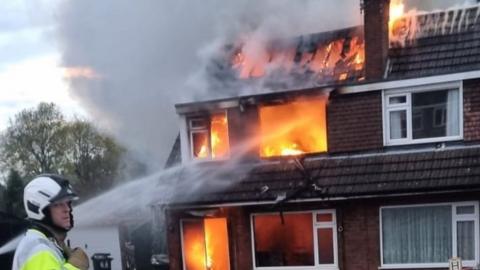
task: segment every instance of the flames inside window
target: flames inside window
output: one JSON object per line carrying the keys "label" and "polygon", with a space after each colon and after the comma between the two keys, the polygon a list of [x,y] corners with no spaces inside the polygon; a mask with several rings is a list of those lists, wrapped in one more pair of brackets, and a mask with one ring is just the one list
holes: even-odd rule
{"label": "flames inside window", "polygon": [[327,148],[326,117],[326,96],[307,100],[303,99],[279,105],[271,105],[261,106],[259,110],[261,139],[260,146],[260,156],[264,157],[279,156],[298,155],[307,153],[326,152]]}
{"label": "flames inside window", "polygon": [[186,220],[182,221],[182,240],[184,264],[184,270],[230,270],[228,243],[228,238],[227,227],[225,218],[207,218],[202,220]]}
{"label": "flames inside window", "polygon": [[189,122],[192,156],[197,159],[208,158],[216,159],[221,158],[225,158],[229,156],[230,148],[229,150],[228,127],[228,123],[226,113],[219,113],[206,117],[191,118]]}

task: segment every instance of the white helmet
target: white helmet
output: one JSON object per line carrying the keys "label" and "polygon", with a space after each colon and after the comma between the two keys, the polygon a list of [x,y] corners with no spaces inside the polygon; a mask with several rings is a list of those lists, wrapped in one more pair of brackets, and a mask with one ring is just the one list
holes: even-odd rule
{"label": "white helmet", "polygon": [[78,199],[77,195],[73,192],[72,187],[67,179],[57,175],[49,174],[44,174],[36,177],[24,187],[24,205],[28,218],[36,220],[43,220],[45,216],[43,210],[51,204],[60,200],[67,199],[74,200]]}

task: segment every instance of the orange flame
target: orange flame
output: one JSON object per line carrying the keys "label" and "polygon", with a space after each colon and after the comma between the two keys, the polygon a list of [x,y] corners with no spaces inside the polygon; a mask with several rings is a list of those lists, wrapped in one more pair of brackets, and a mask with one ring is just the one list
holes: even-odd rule
{"label": "orange flame", "polygon": [[224,158],[228,156],[230,151],[229,145],[228,128],[228,124],[227,117],[225,113],[217,114],[211,116],[209,120],[209,131],[206,126],[198,131],[192,131],[193,137],[192,136],[193,146],[193,153],[194,157],[199,158],[207,158],[211,155],[212,159],[220,158]]}
{"label": "orange flame", "polygon": [[264,157],[296,155],[307,153],[323,152],[327,151],[326,116],[326,97],[306,100],[299,100],[286,104],[260,107],[260,131],[261,137],[260,156]]}
{"label": "orange flame", "polygon": [[[261,43],[251,40],[238,49],[232,54],[230,62],[233,69],[236,70],[239,78],[245,79],[262,77],[278,71],[288,73],[295,69],[311,71],[317,74],[317,79],[321,80],[323,77],[344,80],[354,75],[363,69],[364,59],[364,41],[356,35],[348,39],[342,38],[328,42],[318,43],[313,50],[299,51],[294,46],[277,48],[268,48],[267,44]],[[338,76],[342,73],[346,74],[340,78]],[[252,52],[251,47],[257,48]],[[250,50],[244,48],[249,46]],[[250,45],[250,43],[255,44],[255,46]]]}
{"label": "orange flame", "polygon": [[226,222],[226,218],[207,218],[203,220],[189,221],[184,221],[183,226],[183,245],[185,265],[186,270],[228,270],[230,265],[229,261],[228,242],[228,235]]}
{"label": "orange flame", "polygon": [[403,0],[393,0],[390,2],[389,17],[389,23],[388,21],[389,29],[389,35],[391,40],[395,40],[395,36],[398,36],[405,26],[405,21],[400,19],[404,16],[404,10],[405,6],[403,2]]}
{"label": "orange flame", "polygon": [[228,125],[227,116],[224,114],[218,114],[212,116],[210,125],[211,131],[212,158],[223,158],[229,156],[229,148],[228,129]]}
{"label": "orange flame", "polygon": [[389,17],[389,23],[393,23],[394,22],[398,19],[404,15],[404,10],[405,6],[403,2],[403,0],[393,0],[390,2]]}

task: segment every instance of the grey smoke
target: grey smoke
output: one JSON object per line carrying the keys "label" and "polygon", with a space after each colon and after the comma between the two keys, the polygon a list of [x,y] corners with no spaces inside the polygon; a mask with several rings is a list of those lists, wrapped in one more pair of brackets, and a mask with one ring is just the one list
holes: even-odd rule
{"label": "grey smoke", "polygon": [[253,33],[268,37],[282,38],[361,24],[359,1],[317,0],[294,1],[285,0],[254,1],[212,0],[205,1],[151,0],[131,1],[123,0],[83,1],[65,1],[58,14],[59,24],[58,33],[63,59],[63,65],[69,67],[91,67],[100,77],[95,79],[78,78],[71,81],[71,94],[78,99],[99,125],[109,130],[148,160],[153,168],[161,167],[172,145],[178,130],[173,104],[221,96],[221,94],[210,92],[202,72],[211,54],[221,44],[234,41],[242,34]]}
{"label": "grey smoke", "polygon": [[[91,67],[100,77],[95,79],[75,79],[70,81],[72,97],[77,98],[98,124],[112,132],[151,165],[155,169],[162,166],[178,131],[178,127],[174,107],[175,103],[209,99],[235,95],[235,91],[211,92],[205,71],[212,57],[222,45],[235,41],[247,35],[265,38],[288,38],[304,34],[354,26],[362,23],[359,0],[297,0],[245,0],[241,1],[225,0],[190,1],[184,0],[141,0],[137,1],[119,0],[84,0],[79,1],[64,1],[58,12],[58,34],[64,67]],[[439,1],[421,1],[407,0],[406,8],[416,5],[423,9],[444,8],[464,1],[447,0]],[[260,93],[266,89],[254,89]]]}

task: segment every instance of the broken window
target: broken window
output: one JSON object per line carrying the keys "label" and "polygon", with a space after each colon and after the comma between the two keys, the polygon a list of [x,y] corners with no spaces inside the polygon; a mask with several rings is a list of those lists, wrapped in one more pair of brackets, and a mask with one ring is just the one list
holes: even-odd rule
{"label": "broken window", "polygon": [[230,265],[228,245],[228,236],[226,218],[204,218],[206,219],[188,220],[182,220],[182,236],[183,264],[183,270],[226,270],[230,269]]}
{"label": "broken window", "polygon": [[191,146],[191,154],[194,159],[219,159],[226,158],[230,155],[228,131],[228,120],[225,112],[219,113],[201,117],[193,117],[188,120]]}
{"label": "broken window", "polygon": [[297,155],[309,153],[326,152],[327,148],[326,113],[326,97],[316,97],[318,98],[301,99],[278,105],[265,105],[260,107],[259,111],[261,140],[260,155],[262,157],[280,156]]}
{"label": "broken window", "polygon": [[479,243],[478,222],[478,202],[462,202],[458,203],[400,206],[381,207],[381,232],[382,254],[382,266],[397,268],[438,267],[448,267],[448,260],[453,257],[460,257],[464,266],[475,266],[479,259],[478,250]]}
{"label": "broken window", "polygon": [[461,94],[458,85],[448,85],[432,89],[425,88],[391,91],[385,94],[384,106],[385,132],[385,140],[387,145],[415,143],[434,142],[459,139],[461,138]]}
{"label": "broken window", "polygon": [[332,267],[337,265],[337,256],[336,245],[337,247],[335,212],[332,210],[324,210],[315,212],[287,213],[257,214],[252,217],[254,254],[255,267],[279,267],[302,266]]}

